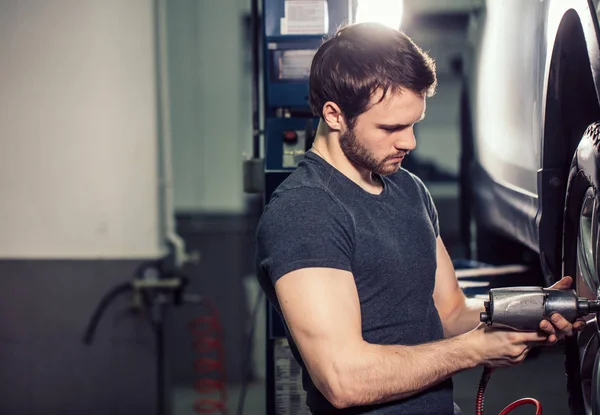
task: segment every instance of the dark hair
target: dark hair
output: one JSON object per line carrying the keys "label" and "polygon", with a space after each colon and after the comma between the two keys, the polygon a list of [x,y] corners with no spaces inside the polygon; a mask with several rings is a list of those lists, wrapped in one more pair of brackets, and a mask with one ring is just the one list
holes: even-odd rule
{"label": "dark hair", "polygon": [[322,117],[323,106],[328,101],[333,101],[339,106],[351,126],[357,117],[368,109],[371,98],[377,90],[382,89],[384,98],[387,91],[395,92],[404,89],[429,96],[433,95],[437,84],[434,61],[407,36],[401,32],[376,23],[360,23],[343,27],[334,35],[323,43],[315,55],[311,65],[309,84],[309,102],[314,115]]}

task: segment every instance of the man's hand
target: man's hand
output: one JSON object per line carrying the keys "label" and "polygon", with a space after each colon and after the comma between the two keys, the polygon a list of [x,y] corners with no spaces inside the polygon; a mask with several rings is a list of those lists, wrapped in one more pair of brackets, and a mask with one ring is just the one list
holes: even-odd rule
{"label": "man's hand", "polygon": [[[576,320],[573,324],[566,320],[564,317],[557,313],[551,315],[549,320],[543,320],[540,324],[540,329],[549,335],[547,340],[547,344],[553,344],[566,336],[570,336],[577,332],[582,331],[586,325],[585,320],[581,318]],[[567,276],[548,288],[553,289],[558,289],[562,290],[569,289],[573,281],[571,277]]]}
{"label": "man's hand", "polygon": [[477,328],[466,334],[460,337],[466,337],[470,343],[469,350],[474,350],[478,364],[493,367],[506,367],[520,364],[525,358],[532,347],[545,344],[547,340],[548,335],[541,332],[520,332],[508,329],[489,327],[482,323]]}

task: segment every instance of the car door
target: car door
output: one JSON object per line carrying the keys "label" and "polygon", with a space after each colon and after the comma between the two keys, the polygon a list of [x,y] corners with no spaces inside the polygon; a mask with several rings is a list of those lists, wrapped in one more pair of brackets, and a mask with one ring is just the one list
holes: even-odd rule
{"label": "car door", "polygon": [[471,82],[474,83],[471,93],[475,158],[494,181],[512,190],[531,195],[537,195],[536,173],[539,167],[540,118],[539,53],[541,36],[543,32],[542,17],[543,3],[538,0],[486,0],[476,15],[479,37],[473,54],[474,64]]}

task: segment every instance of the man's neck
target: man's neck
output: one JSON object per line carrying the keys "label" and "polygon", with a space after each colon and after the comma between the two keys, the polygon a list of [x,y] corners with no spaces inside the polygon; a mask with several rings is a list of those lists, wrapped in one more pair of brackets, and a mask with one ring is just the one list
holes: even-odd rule
{"label": "man's neck", "polygon": [[350,161],[343,152],[339,144],[339,132],[332,132],[328,134],[323,134],[318,131],[313,144],[312,151],[318,155],[335,168],[366,191],[375,194],[379,194],[382,189],[382,184],[371,171],[358,166]]}

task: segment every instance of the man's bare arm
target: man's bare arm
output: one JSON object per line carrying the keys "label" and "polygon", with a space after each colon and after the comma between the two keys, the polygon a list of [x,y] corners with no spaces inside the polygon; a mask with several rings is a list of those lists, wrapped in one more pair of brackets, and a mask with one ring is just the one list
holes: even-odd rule
{"label": "man's bare arm", "polygon": [[287,324],[315,385],[332,404],[339,408],[385,402],[401,399],[422,391],[464,369],[473,367],[500,353],[509,356],[505,358],[511,362],[519,362],[527,352],[524,340],[535,341],[541,338],[536,334],[516,334],[509,340],[504,333],[495,339],[486,339],[484,329],[450,339],[416,346],[386,345],[369,344],[362,339],[360,307],[354,279],[350,272],[325,268],[308,268],[291,272],[278,280],[274,286]]}
{"label": "man's bare arm", "polygon": [[455,272],[453,264],[441,238],[437,237],[436,248],[437,268],[434,295],[433,294],[435,304],[443,324],[445,336],[452,337],[469,331],[475,328],[479,323],[479,314],[484,311],[483,300],[475,299],[467,299],[459,285]]}

